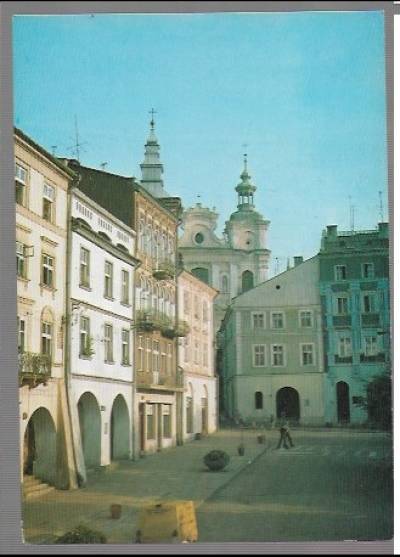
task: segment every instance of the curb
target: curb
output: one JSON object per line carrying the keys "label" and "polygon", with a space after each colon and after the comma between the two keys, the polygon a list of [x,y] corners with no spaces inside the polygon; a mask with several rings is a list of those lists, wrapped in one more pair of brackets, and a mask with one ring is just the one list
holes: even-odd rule
{"label": "curb", "polygon": [[269,442],[266,447],[249,462],[251,463],[244,464],[236,470],[234,474],[222,484],[215,489],[210,495],[204,499],[199,501],[198,505],[195,505],[196,510],[202,505],[213,497],[221,491],[239,476],[242,471],[247,467],[252,465],[260,458],[270,449]]}

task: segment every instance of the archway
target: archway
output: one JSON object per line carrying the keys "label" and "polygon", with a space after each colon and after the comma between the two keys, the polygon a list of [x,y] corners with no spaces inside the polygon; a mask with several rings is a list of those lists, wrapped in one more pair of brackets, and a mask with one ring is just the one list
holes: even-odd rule
{"label": "archway", "polygon": [[252,272],[248,270],[247,270],[242,273],[242,292],[246,292],[254,287],[254,276]]}
{"label": "archway", "polygon": [[23,470],[25,475],[32,475],[50,484],[54,484],[56,476],[56,430],[54,422],[49,411],[43,407],[39,407],[32,415],[27,425],[24,437],[24,457]]}
{"label": "archway", "polygon": [[117,460],[128,459],[130,455],[130,444],[129,442],[130,438],[129,431],[129,414],[127,405],[122,395],[118,395],[114,401],[111,414],[111,429],[110,442],[111,460]]}
{"label": "archway", "polygon": [[206,386],[204,386],[203,389],[203,395],[201,399],[201,430],[202,434],[208,434],[208,392]]}
{"label": "archway", "polygon": [[350,410],[349,387],[346,382],[341,381],[336,384],[337,409],[337,418],[339,423],[346,423],[350,421]]}
{"label": "archway", "polygon": [[86,468],[94,468],[100,466],[101,462],[101,418],[99,406],[95,397],[91,392],[85,392],[80,398],[78,404],[78,409],[82,446],[85,464]]}
{"label": "archway", "polygon": [[290,420],[297,421],[300,419],[300,408],[299,395],[296,389],[289,387],[284,387],[278,391],[276,396],[277,414],[276,414],[278,418],[286,418]]}
{"label": "archway", "polygon": [[206,283],[207,284],[209,284],[209,272],[207,268],[199,267],[198,267],[191,270],[191,273],[200,280]]}

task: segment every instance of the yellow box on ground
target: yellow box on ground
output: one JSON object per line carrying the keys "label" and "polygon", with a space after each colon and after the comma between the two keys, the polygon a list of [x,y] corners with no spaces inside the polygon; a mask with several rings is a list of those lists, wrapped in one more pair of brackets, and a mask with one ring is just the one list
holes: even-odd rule
{"label": "yellow box on ground", "polygon": [[154,543],[193,542],[197,541],[198,537],[197,523],[193,501],[173,501],[146,506],[140,513],[139,518],[139,529],[137,533],[137,542],[142,543]]}

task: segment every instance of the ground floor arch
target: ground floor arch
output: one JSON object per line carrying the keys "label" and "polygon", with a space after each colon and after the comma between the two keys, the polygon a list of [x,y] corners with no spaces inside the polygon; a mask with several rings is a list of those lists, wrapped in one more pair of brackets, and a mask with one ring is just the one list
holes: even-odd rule
{"label": "ground floor arch", "polygon": [[114,400],[111,413],[110,449],[111,460],[119,460],[128,459],[130,455],[130,423],[128,407],[123,395],[118,394]]}
{"label": "ground floor arch", "polygon": [[340,423],[348,423],[350,420],[350,406],[349,385],[344,381],[339,381],[336,385],[336,392],[337,414],[337,421]]}
{"label": "ground floor arch", "polygon": [[276,397],[276,415],[278,419],[282,419],[286,418],[290,420],[296,421],[300,421],[300,403],[299,394],[297,390],[291,387],[283,387],[277,392]]}
{"label": "ground floor arch", "polygon": [[27,424],[24,436],[24,444],[23,467],[24,475],[32,475],[45,482],[51,484],[55,484],[56,474],[56,428],[52,417],[49,411],[43,407],[39,407],[32,415]]}
{"label": "ground floor arch", "polygon": [[85,392],[80,398],[78,404],[78,409],[81,438],[83,454],[86,468],[94,468],[100,466],[101,462],[101,418],[99,406],[96,397],[90,392]]}

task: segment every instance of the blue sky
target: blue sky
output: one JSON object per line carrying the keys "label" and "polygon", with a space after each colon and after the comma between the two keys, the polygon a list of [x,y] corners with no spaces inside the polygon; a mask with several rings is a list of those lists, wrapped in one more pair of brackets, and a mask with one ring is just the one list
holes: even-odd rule
{"label": "blue sky", "polygon": [[275,257],[279,257],[279,270],[286,268],[286,258],[296,255],[312,256],[318,251],[322,229],[330,223],[348,231],[350,224],[350,199],[355,208],[355,228],[374,228],[379,219],[379,190],[383,190],[384,214],[387,219],[387,177],[383,12],[321,13],[282,14],[107,15],[61,16],[15,16],[13,30],[14,58],[14,123],[51,152],[53,144],[59,156],[73,156],[70,148],[74,142],[74,117],[78,118],[81,141],[85,142],[80,162],[98,168],[107,161],[107,171],[139,177],[151,106],[157,110],[156,123],[167,192],[181,197],[185,207],[195,204],[200,194],[202,204],[216,207],[220,215],[220,229],[236,207],[235,187],[242,169],[242,153],[247,150],[251,177],[258,188],[255,197],[257,209],[271,221],[267,246],[272,250],[271,275],[276,269]]}

